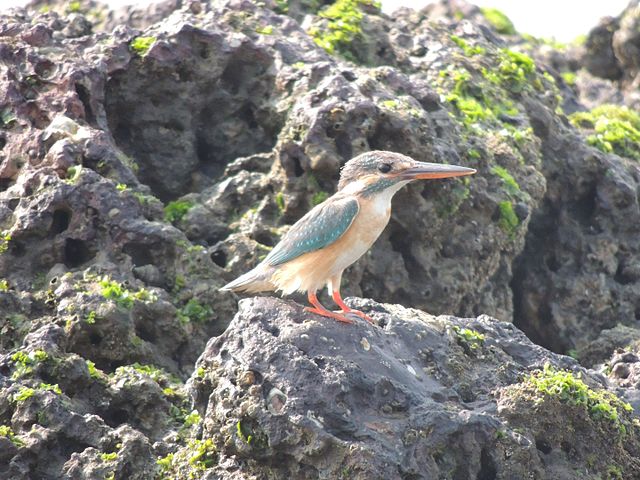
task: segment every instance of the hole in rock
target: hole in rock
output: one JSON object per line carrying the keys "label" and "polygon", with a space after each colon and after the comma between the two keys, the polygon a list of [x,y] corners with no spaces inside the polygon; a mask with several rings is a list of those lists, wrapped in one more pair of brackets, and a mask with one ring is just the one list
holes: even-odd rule
{"label": "hole in rock", "polygon": [[263,245],[265,245],[271,247],[275,246],[276,242],[276,241],[271,233],[267,231],[258,231],[254,236],[254,240]]}
{"label": "hole in rock", "polygon": [[53,213],[52,223],[50,228],[50,232],[55,235],[64,232],[69,226],[72,215],[71,211],[66,208],[57,208]]}
{"label": "hole in rock", "polygon": [[480,470],[477,476],[477,480],[495,480],[497,476],[497,469],[494,461],[488,449],[484,448],[481,451],[480,466]]}
{"label": "hole in rock", "polygon": [[141,339],[147,342],[154,343],[157,337],[155,333],[150,329],[148,325],[143,324],[141,325],[136,325],[136,335]]}
{"label": "hole in rock", "polygon": [[552,450],[552,448],[546,440],[542,439],[536,439],[536,448],[540,451],[545,454],[549,454]]}
{"label": "hole in rock", "polygon": [[5,136],[4,135],[0,135],[0,150],[3,149],[6,145],[7,141]]}
{"label": "hole in rock", "polygon": [[98,333],[91,333],[89,337],[89,341],[92,345],[96,346],[100,345],[103,339],[102,335],[101,335]]}
{"label": "hole in rock", "polygon": [[124,245],[123,250],[124,253],[130,256],[133,264],[137,267],[152,264],[154,263],[152,254],[151,253],[151,245],[134,242],[131,242]]}
{"label": "hole in rock", "polygon": [[95,124],[96,119],[90,104],[90,96],[89,92],[85,86],[79,83],[75,83],[75,89],[78,97],[83,105],[85,113],[85,117],[86,121],[90,124]]}
{"label": "hole in rock", "polygon": [[103,418],[108,425],[113,428],[128,422],[129,418],[129,414],[126,410],[122,409],[114,409],[116,410],[106,412],[103,417]]}
{"label": "hole in rock", "polygon": [[221,250],[213,251],[210,255],[211,260],[217,265],[223,268],[226,267],[227,261],[227,256],[225,252]]}
{"label": "hole in rock", "polygon": [[150,58],[131,63],[128,68],[113,75],[107,83],[105,91],[105,106],[108,124],[118,146],[139,165],[138,178],[150,187],[155,195],[164,201],[174,199],[190,191],[202,188],[210,183],[202,180],[202,176],[214,180],[220,176],[229,162],[241,157],[272,150],[284,120],[274,107],[275,78],[270,67],[273,60],[266,51],[254,45],[244,43],[235,48],[219,45],[220,39],[206,36],[195,31],[185,35],[184,41],[193,43],[191,50],[186,47],[178,66],[164,64],[158,60]]}
{"label": "hole in rock", "polygon": [[71,238],[67,238],[65,241],[64,252],[64,264],[70,268],[78,267],[90,260],[93,256],[85,241]]}
{"label": "hole in rock", "polygon": [[596,211],[597,203],[596,204],[597,194],[597,190],[595,185],[594,185],[576,201],[571,203],[569,208],[571,212],[581,225],[588,227],[593,226],[593,218]]}

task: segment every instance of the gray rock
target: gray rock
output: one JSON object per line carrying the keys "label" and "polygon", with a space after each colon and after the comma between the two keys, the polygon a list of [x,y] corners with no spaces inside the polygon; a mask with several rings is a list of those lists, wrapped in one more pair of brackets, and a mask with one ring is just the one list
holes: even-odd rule
{"label": "gray rock", "polygon": [[[195,403],[204,418],[203,437],[214,440],[221,462],[232,461],[242,471],[258,478],[442,478],[581,478],[583,461],[611,442],[609,423],[591,417],[585,407],[575,408],[539,391],[528,397],[526,376],[546,364],[579,372],[585,382],[595,388],[603,388],[602,378],[581,369],[572,358],[555,355],[531,343],[511,324],[483,316],[473,319],[435,316],[402,307],[354,299],[349,302],[352,307],[362,309],[374,318],[376,326],[362,321],[347,326],[305,312],[296,304],[271,298],[253,298],[240,301],[240,310],[224,334],[210,341],[197,364],[201,372],[189,381]],[[621,445],[616,439],[614,457],[596,461],[588,479],[605,473],[608,461],[621,467],[630,478],[640,471],[631,456],[638,448],[636,429]],[[545,432],[535,421],[540,414],[557,429],[565,429],[564,433]],[[535,401],[550,409],[543,414],[529,403]],[[562,411],[568,412],[562,423],[552,419]],[[589,431],[591,442],[581,442],[583,431]],[[220,478],[234,478],[219,468]],[[631,425],[627,412],[622,413],[627,425]],[[590,429],[603,428],[600,434]]]}

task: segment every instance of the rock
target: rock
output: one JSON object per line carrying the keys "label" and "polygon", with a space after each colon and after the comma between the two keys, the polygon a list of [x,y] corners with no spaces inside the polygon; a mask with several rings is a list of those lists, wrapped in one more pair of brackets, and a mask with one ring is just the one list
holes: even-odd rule
{"label": "rock", "polygon": [[[87,1],[35,3],[0,15],[0,307],[0,478],[108,478],[197,477],[248,478],[267,471],[269,455],[284,455],[279,472],[294,477],[358,478],[396,475],[465,478],[519,478],[533,471],[555,478],[587,469],[606,475],[608,467],[590,457],[607,433],[617,468],[633,479],[635,438],[626,407],[605,394],[604,410],[615,408],[621,423],[608,424],[560,398],[541,399],[539,381],[564,379],[583,393],[611,384],[633,406],[639,406],[637,360],[615,348],[633,348],[640,303],[639,172],[632,143],[625,136],[609,148],[595,137],[595,125],[578,123],[574,114],[610,101],[637,107],[636,1],[584,46],[562,47],[518,34],[502,16],[456,0],[386,16],[371,2],[360,2],[347,12],[306,0],[251,2],[247,0],[169,1],[114,12],[101,3]],[[222,334],[238,309],[236,297],[217,288],[257,264],[296,220],[335,191],[340,168],[349,158],[371,149],[395,150],[421,160],[456,163],[479,169],[475,177],[410,185],[396,196],[390,225],[369,253],[345,273],[343,292],[457,317],[435,317],[413,310],[364,302],[386,326],[380,330],[358,324],[341,339],[335,325],[306,320],[300,307],[270,299],[246,301],[236,324],[258,319],[244,334],[234,327],[210,345],[197,369],[193,366],[210,338]],[[517,329],[480,314],[514,322],[535,341],[560,353],[575,350],[586,366],[598,365],[603,375],[579,369],[575,362],[532,345]],[[378,365],[365,375],[365,360],[390,354],[391,377]],[[261,358],[251,331],[283,357]],[[589,48],[594,53],[592,71],[618,80],[598,78],[581,66]],[[184,381],[189,378],[201,413],[192,411]],[[582,372],[586,387],[561,372],[558,367]],[[230,348],[244,362],[231,372]],[[577,431],[590,441],[571,450]],[[615,434],[623,427],[630,432],[626,447]],[[222,400],[214,408],[204,392]],[[230,394],[245,395],[239,406]]]}
{"label": "rock", "polygon": [[586,49],[584,58],[585,62],[585,66],[593,75],[612,80],[619,79],[622,75],[622,71],[613,50],[612,43],[614,32],[620,27],[617,19],[610,17],[604,17],[596,27],[590,32],[585,45]]}
{"label": "rock", "polygon": [[[346,326],[303,312],[299,305],[270,298],[253,298],[240,301],[240,310],[224,334],[210,341],[196,366],[200,373],[189,381],[196,405],[204,419],[203,438],[212,438],[221,463],[232,462],[245,473],[260,478],[266,475],[297,478],[445,478],[453,472],[460,478],[524,478],[533,473],[540,478],[575,478],[586,458],[600,458],[596,453],[604,447],[615,456],[594,462],[592,475],[607,471],[608,463],[617,465],[631,478],[640,471],[633,457],[638,448],[637,427],[631,425],[627,411],[620,411],[631,436],[619,435],[613,422],[592,416],[586,407],[572,407],[568,398],[527,390],[530,373],[537,369],[566,368],[578,373],[593,391],[600,391],[604,381],[594,373],[580,369],[572,359],[551,353],[529,342],[513,325],[484,316],[472,320],[433,315],[397,306],[353,299],[348,304],[373,316],[376,326],[362,321]],[[560,412],[570,412],[564,423],[556,422]],[[226,471],[213,469],[220,478],[232,478]],[[590,442],[581,442],[582,435],[589,435]],[[244,381],[249,370],[252,382]]]}

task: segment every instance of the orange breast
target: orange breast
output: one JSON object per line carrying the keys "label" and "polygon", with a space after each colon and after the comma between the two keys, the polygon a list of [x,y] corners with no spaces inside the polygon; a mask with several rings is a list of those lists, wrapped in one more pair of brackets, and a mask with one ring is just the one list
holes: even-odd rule
{"label": "orange breast", "polygon": [[385,205],[378,201],[359,198],[360,210],[352,224],[342,237],[332,244],[324,248],[303,255],[278,267],[271,279],[278,289],[287,294],[297,291],[305,292],[318,290],[324,286],[331,277],[342,272],[346,268],[362,256],[373,244],[388,223],[390,212],[390,205]]}

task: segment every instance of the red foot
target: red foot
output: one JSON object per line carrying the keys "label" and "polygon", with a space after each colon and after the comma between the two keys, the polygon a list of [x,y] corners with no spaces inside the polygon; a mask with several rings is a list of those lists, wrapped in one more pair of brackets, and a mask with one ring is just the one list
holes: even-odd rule
{"label": "red foot", "polygon": [[342,299],[340,294],[338,290],[333,292],[332,297],[336,304],[342,309],[342,313],[346,315],[350,313],[354,314],[370,323],[374,323],[373,319],[364,313],[358,310],[352,309],[346,305]]}
{"label": "red foot", "polygon": [[309,307],[305,307],[305,311],[317,314],[325,317],[332,318],[340,322],[351,324],[355,322],[338,313],[333,312],[323,308]]}

